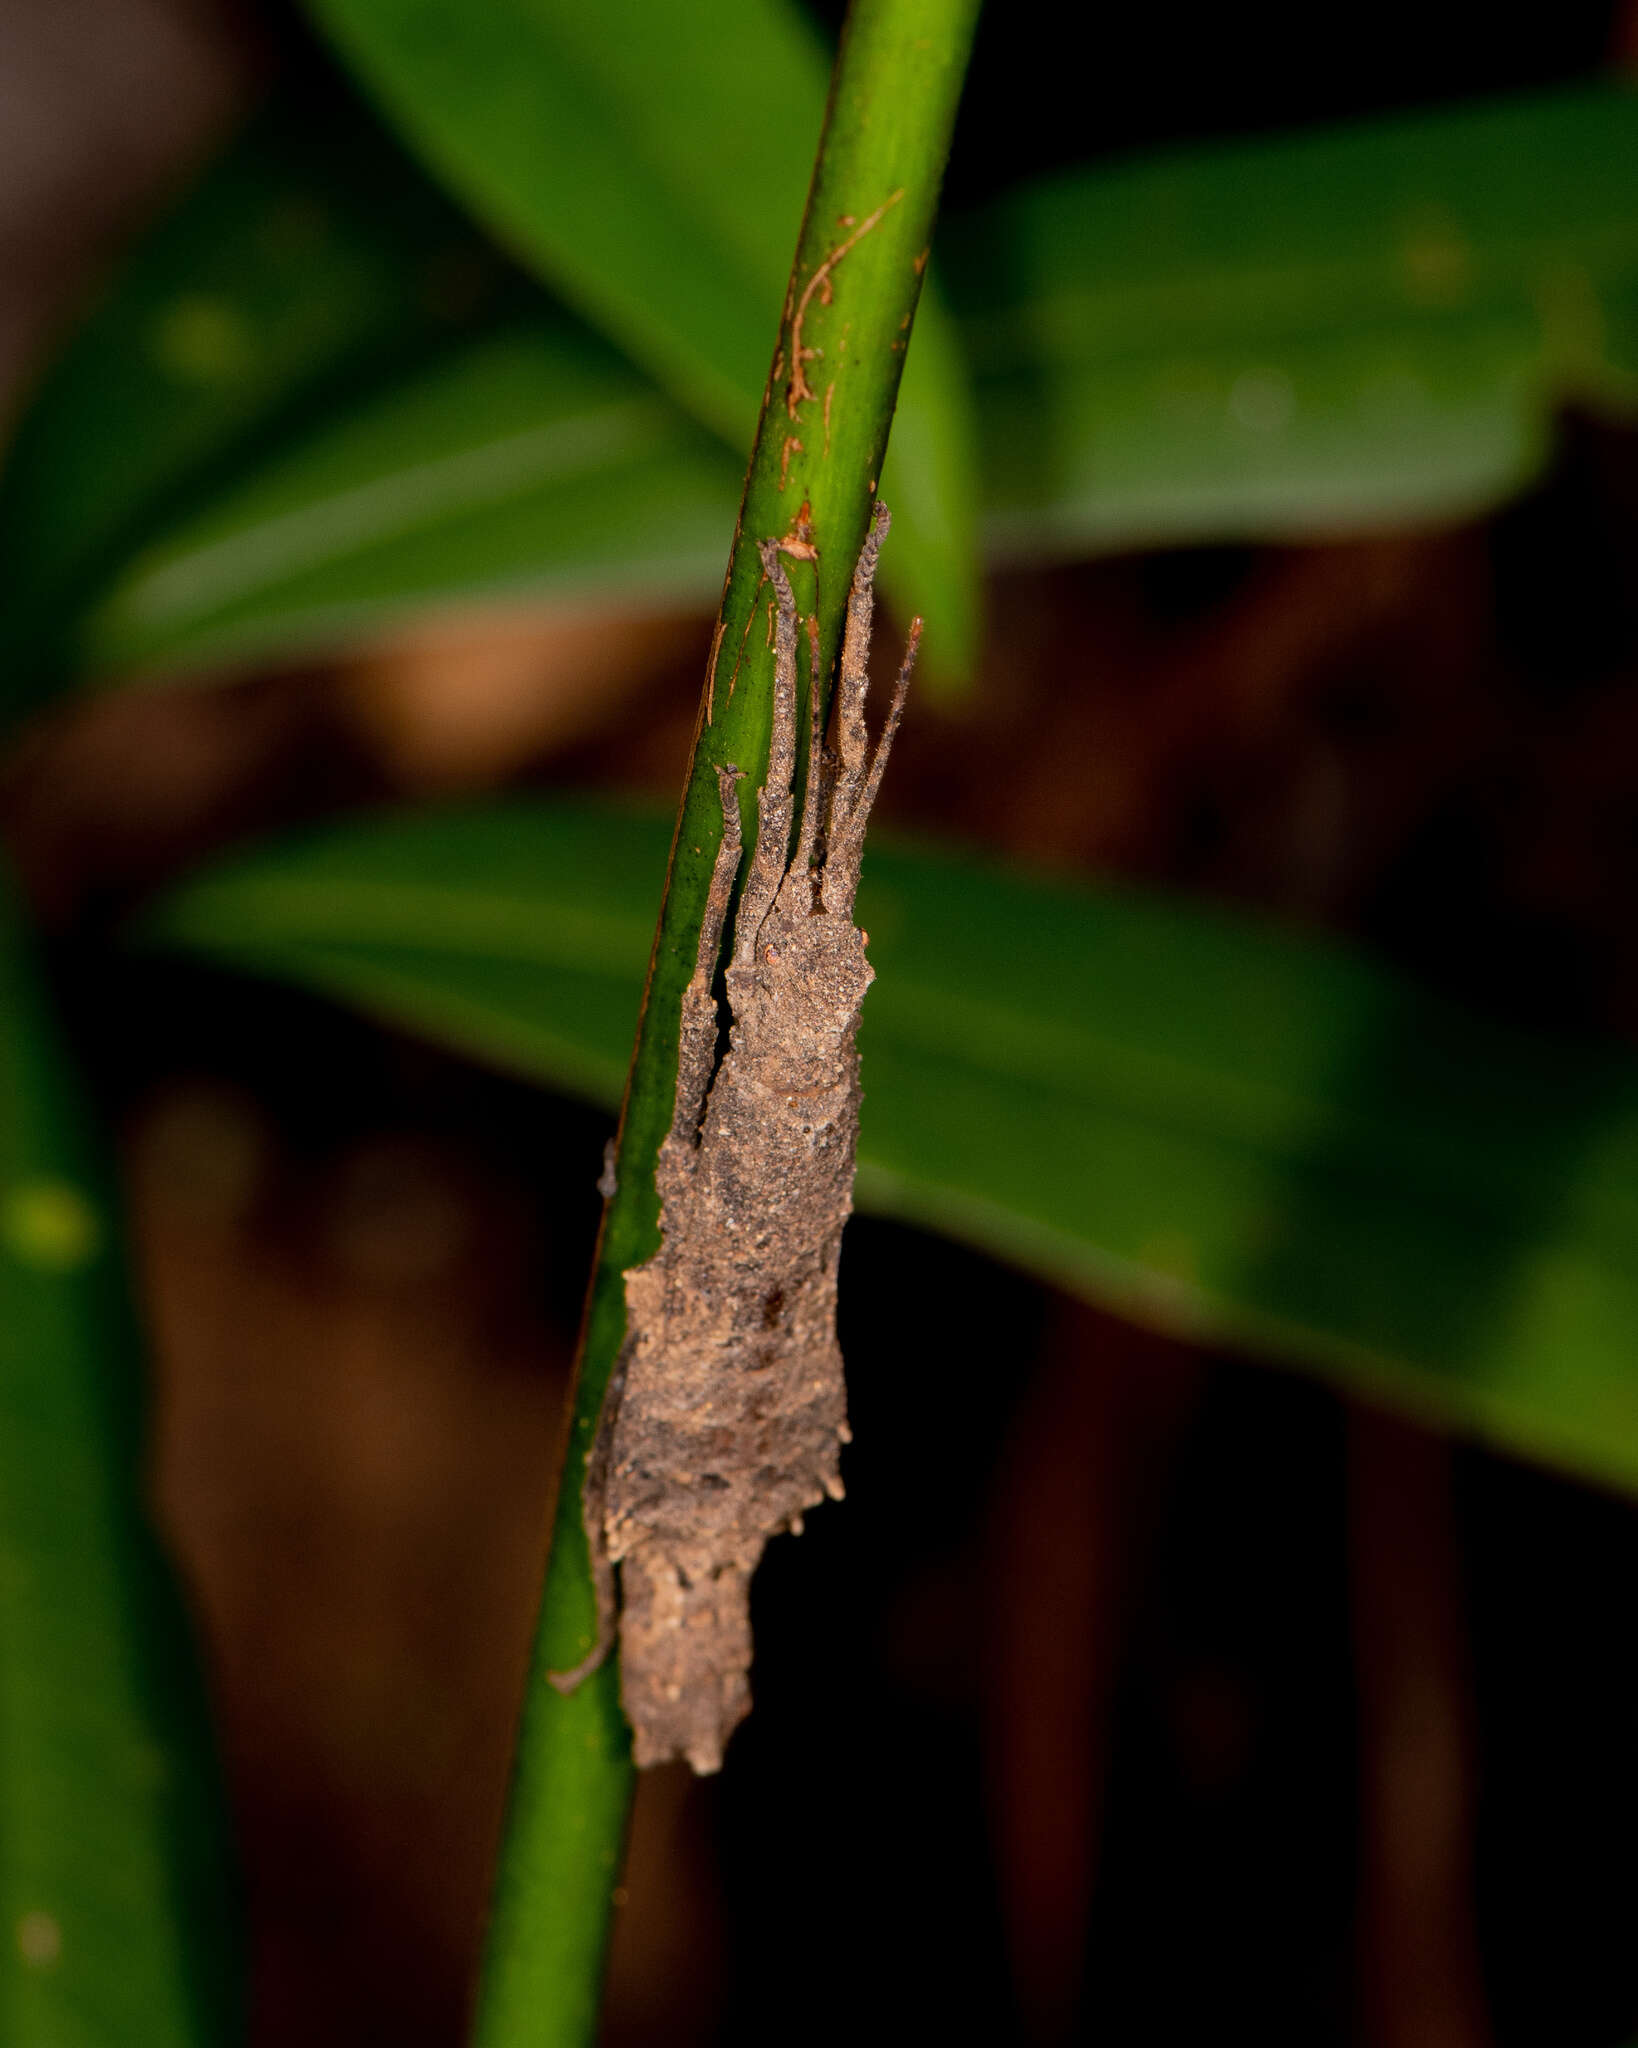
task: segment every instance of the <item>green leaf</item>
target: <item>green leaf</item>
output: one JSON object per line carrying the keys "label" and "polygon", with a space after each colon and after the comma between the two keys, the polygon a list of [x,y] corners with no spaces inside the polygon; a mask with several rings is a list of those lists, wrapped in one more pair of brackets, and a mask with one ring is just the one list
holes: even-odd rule
{"label": "green leaf", "polygon": [[1017,191],[977,219],[951,225],[939,243],[974,366],[982,431],[988,539],[999,553],[1060,552],[1229,537],[1298,538],[1364,526],[1466,516],[1515,492],[1542,468],[1555,408],[1576,400],[1632,416],[1638,391],[1638,93],[1600,86],[1089,168]]}
{"label": "green leaf", "polygon": [[[1638,1489],[1638,1062],[1622,1052],[1532,1039],[1438,1001],[1337,948],[1134,894],[1029,878],[950,853],[872,851],[859,904],[879,977],[864,1010],[860,1206],[926,1223],[1133,1316],[1321,1371],[1352,1389],[1600,1481]],[[558,802],[346,825],[252,854],[182,888],[147,923],[146,938],[324,991],[410,1030],[612,1106],[617,1098],[649,940],[649,909],[666,861],[661,821],[613,808]]]}
{"label": "green leaf", "polygon": [[539,314],[425,369],[289,447],[136,557],[84,622],[78,655],[94,671],[269,658],[342,641],[420,604],[590,595],[631,607],[710,602],[721,582],[723,535],[731,530],[740,479],[728,454],[602,344],[567,318]]}
{"label": "green leaf", "polygon": [[6,878],[0,875],[0,1932],[0,2040],[64,2048],[201,2048],[238,2039],[231,1884],[220,1833],[208,1732],[180,1609],[142,1512],[138,1362],[119,1263],[114,1203],[57,1050]]}
{"label": "green leaf", "polygon": [[[309,0],[310,9],[430,165],[535,272],[742,458],[750,448],[825,106],[827,61],[802,12],[787,0],[525,0]],[[976,630],[976,468],[959,351],[923,340],[904,385],[898,432],[911,458],[889,466],[881,488],[904,517],[894,586],[940,627],[934,657],[954,676],[971,666]],[[931,300],[921,316],[925,331],[945,317]]]}
{"label": "green leaf", "polygon": [[203,502],[226,496],[301,424],[370,391],[524,295],[498,258],[401,153],[349,105],[304,99],[285,102],[258,119],[138,249],[109,295],[80,328],[44,379],[9,451],[0,492],[0,713],[15,719],[85,656],[72,642],[82,613],[139,549]]}
{"label": "green leaf", "polygon": [[[1630,414],[1638,393],[1638,235],[1625,196],[1638,167],[1638,97],[1612,87],[1086,171],[1026,189],[944,235],[968,349],[978,365],[989,531],[1000,553],[1071,551],[1157,540],[1285,536],[1466,513],[1527,483],[1549,448],[1552,409],[1570,396]],[[503,594],[619,593],[632,604],[704,599],[720,573],[703,538],[733,498],[734,463],[569,317],[537,305],[409,370],[383,361],[349,407],[287,405],[281,427],[167,499],[144,468],[143,435],[170,433],[157,385],[128,390],[133,349],[185,269],[258,244],[255,224],[284,171],[246,178],[235,158],[159,243],[66,361],[26,432],[0,507],[0,620],[85,574],[76,518],[108,524],[137,479],[124,560],[75,629],[74,659],[100,672],[285,655],[418,608]],[[566,523],[566,492],[508,455],[572,409],[589,375],[652,407],[651,455],[610,460],[584,529]],[[929,483],[894,503],[898,539],[918,518],[960,522],[965,496],[942,479],[947,452],[922,413],[900,411],[893,446]],[[335,141],[329,173],[333,217],[361,221],[386,172],[368,147]],[[207,451],[233,443],[222,415],[172,395]],[[401,278],[435,273],[439,236],[427,233]],[[297,315],[276,293],[261,318],[276,337]],[[919,332],[915,357],[952,345],[937,324]],[[389,322],[404,300],[382,287],[370,319]],[[89,478],[107,464],[106,501]]]}

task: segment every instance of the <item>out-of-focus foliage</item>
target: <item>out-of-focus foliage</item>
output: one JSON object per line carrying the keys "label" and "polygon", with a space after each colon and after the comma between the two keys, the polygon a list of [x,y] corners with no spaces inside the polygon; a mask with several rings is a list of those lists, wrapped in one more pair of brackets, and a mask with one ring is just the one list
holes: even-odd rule
{"label": "out-of-focus foliage", "polygon": [[[42,391],[0,496],[0,614],[13,641],[12,691],[43,661],[97,674],[266,656],[338,641],[394,613],[476,597],[619,591],[628,605],[709,602],[721,570],[709,537],[732,519],[739,463],[622,355],[504,271],[403,171],[407,201],[378,245],[370,229],[390,154],[359,118],[329,132],[321,202],[287,125],[270,120],[157,235]],[[1638,160],[1638,97],[1612,86],[1085,171],[1028,186],[944,230],[941,249],[977,391],[986,529],[994,548],[1013,557],[1169,540],[1280,537],[1466,514],[1523,486],[1546,459],[1554,408],[1571,400],[1625,414],[1638,402],[1638,233],[1625,195]]]}
{"label": "out-of-focus foliage", "polygon": [[1572,400],[1629,416],[1638,405],[1638,94],[1613,86],[1415,115],[1087,170],[1019,190],[975,221],[952,223],[946,255],[980,392],[988,532],[1001,551],[1026,554],[1232,537],[1289,538],[1464,516],[1501,500],[1538,474],[1549,448],[1554,410]]}
{"label": "out-of-focus foliage", "polygon": [[737,483],[733,458],[596,338],[573,322],[539,315],[526,325],[485,337],[279,452],[242,484],[141,556],[86,622],[83,654],[96,668],[208,658],[274,656],[356,635],[419,601],[602,596],[616,605],[707,604],[722,572],[723,535],[732,531]]}
{"label": "out-of-focus foliage", "polygon": [[[1531,1040],[1429,997],[1335,948],[1123,891],[1093,892],[938,853],[873,850],[859,904],[879,977],[865,1011],[860,1205],[932,1225],[1139,1317],[1317,1367],[1358,1390],[1604,1481],[1638,1487],[1638,1382],[1629,1337],[1638,1313],[1638,1062],[1617,1051]],[[452,1046],[613,1106],[621,1088],[667,838],[660,818],[563,801],[343,825],[252,854],[187,884],[149,920],[146,938],[322,990]]]}
{"label": "out-of-focus foliage", "polygon": [[81,2048],[140,2042],[156,2048],[202,2048],[236,2038],[234,1896],[210,1779],[212,1748],[180,1612],[140,1507],[140,1381],[112,1202],[60,1052],[6,875],[0,874],[0,1549],[0,1928],[0,2039]]}
{"label": "out-of-focus foliage", "polygon": [[[743,468],[768,373],[775,327],[824,115],[828,62],[806,14],[789,0],[622,0],[590,10],[575,0],[492,0],[484,7],[451,8],[441,0],[309,0],[312,11],[427,160],[542,280],[629,353],[694,417],[717,432]],[[883,573],[906,606],[938,620],[940,657],[958,675],[972,664],[976,631],[976,468],[962,362],[934,287],[923,295],[881,489],[900,519],[893,563]]]}
{"label": "out-of-focus foliage", "polygon": [[0,488],[0,704],[13,716],[49,685],[84,669],[83,620],[109,582],[171,525],[240,488],[268,457],[327,417],[343,416],[458,335],[492,321],[524,294],[496,256],[395,146],[343,102],[328,98],[285,105],[258,119],[139,248],[117,284],[57,357],[7,453]]}

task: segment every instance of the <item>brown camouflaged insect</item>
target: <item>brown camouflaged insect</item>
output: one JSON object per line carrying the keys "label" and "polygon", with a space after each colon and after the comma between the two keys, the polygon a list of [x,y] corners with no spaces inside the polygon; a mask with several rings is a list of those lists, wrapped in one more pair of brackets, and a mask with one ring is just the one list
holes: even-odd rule
{"label": "brown camouflaged insect", "polygon": [[718,1769],[726,1740],[750,1707],[749,1581],[767,1542],[827,1495],[840,1498],[839,1448],[848,1438],[842,1363],[835,1331],[837,1264],[854,1182],[860,1092],[855,1029],[872,970],[852,915],[866,824],[900,718],[921,627],[914,622],[883,733],[871,749],[864,716],[876,562],[890,519],[879,505],[852,578],[836,696],[834,752],[821,746],[814,632],[809,622],[811,740],[798,843],[790,855],[795,760],[798,616],[777,541],[759,547],[776,606],[773,724],[767,780],[758,797],[758,839],[736,913],[725,980],[731,1022],[727,1050],[718,1064],[719,1018],[713,985],[729,902],[742,859],[736,768],[718,770],[725,830],[712,875],[695,971],[683,997],[675,1111],[655,1169],[664,1241],[650,1261],[626,1272],[627,1331],[585,1477],[585,1519],[599,1578],[600,1642],[584,1665],[553,1680],[566,1691],[599,1662],[612,1638],[614,1566],[619,1565],[622,1696],[640,1766],[684,1756],[698,1773]]}

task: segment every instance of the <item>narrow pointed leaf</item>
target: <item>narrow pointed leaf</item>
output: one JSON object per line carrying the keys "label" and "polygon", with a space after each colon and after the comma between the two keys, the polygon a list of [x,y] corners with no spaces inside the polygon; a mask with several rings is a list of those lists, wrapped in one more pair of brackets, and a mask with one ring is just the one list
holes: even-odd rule
{"label": "narrow pointed leaf", "polygon": [[[948,275],[977,377],[988,537],[999,554],[1032,556],[1167,541],[1282,538],[1471,514],[1529,484],[1548,456],[1556,410],[1574,401],[1626,418],[1638,410],[1638,242],[1626,196],[1638,169],[1638,94],[1602,86],[1095,168],[1031,185],[944,233]],[[614,551],[566,530],[549,485],[487,452],[550,425],[566,404],[550,366],[597,361],[614,385],[621,359],[551,307],[511,308],[506,283],[408,351],[387,341],[417,297],[472,271],[446,216],[358,118],[355,136],[334,129],[305,170],[287,121],[242,145],[158,237],[46,386],[0,485],[0,632],[8,635],[7,687],[24,693],[43,638],[61,663],[102,674],[278,656],[344,638],[410,611],[488,596],[594,594],[611,580]],[[733,465],[629,368],[624,389],[653,403],[658,470],[618,464],[599,485],[608,535],[632,528],[621,594],[638,605],[707,596],[718,578],[697,544],[705,507],[731,501]],[[930,488],[894,502],[900,526],[962,518],[963,495],[940,480],[948,451],[913,410],[895,428],[897,459],[928,471]],[[216,306],[226,364],[229,328],[256,331],[265,381],[178,381],[154,354],[155,337],[208,353]],[[401,522],[370,531],[345,505],[426,468],[489,492],[410,495]],[[331,255],[296,249],[297,271],[255,258],[279,219],[308,220],[322,165]],[[413,201],[376,255],[366,223],[399,182]],[[178,568],[218,545],[255,573],[236,578]],[[295,555],[260,543],[268,517],[312,533]],[[515,372],[522,334],[540,329],[537,374]],[[339,355],[353,366],[345,405],[329,397]],[[952,344],[936,324],[918,339],[917,357]]]}
{"label": "narrow pointed leaf", "polygon": [[705,609],[720,582],[722,535],[731,526],[740,480],[727,451],[576,322],[536,315],[412,376],[269,460],[242,484],[138,555],[83,623],[79,655],[95,671],[275,658],[344,642],[422,605],[591,597],[627,609],[695,603]]}
{"label": "narrow pointed leaf", "polygon": [[[1638,1491],[1638,1061],[1621,1051],[1533,1040],[1429,997],[1339,948],[1139,895],[1032,879],[956,855],[883,849],[870,854],[860,905],[878,975],[864,1018],[860,1206],[926,1223],[1133,1315],[1323,1372],[1360,1392],[1600,1481]],[[613,1106],[647,952],[647,907],[666,855],[662,822],[615,809],[559,802],[346,826],[249,856],[182,889],[149,922],[147,938],[331,993],[397,1025]]]}
{"label": "narrow pointed leaf", "polygon": [[0,713],[14,719],[84,663],[78,620],[131,556],[195,507],[235,488],[292,430],[390,380],[478,320],[489,320],[522,290],[493,252],[402,154],[349,103],[300,100],[281,102],[255,121],[133,255],[120,278],[52,365],[7,452],[0,492]]}
{"label": "narrow pointed leaf", "polygon": [[142,1510],[138,1358],[118,1260],[116,1211],[58,1051],[5,877],[0,883],[0,1217],[0,1932],[0,2040],[65,2048],[227,2048],[237,2040],[234,1905],[198,1679],[177,1600]]}
{"label": "narrow pointed leaf", "polygon": [[1632,417],[1638,396],[1638,92],[1611,84],[1085,168],[1017,191],[941,241],[975,371],[982,429],[988,539],[999,552],[1032,554],[1223,538],[1298,538],[1377,524],[1461,518],[1501,501],[1540,473],[1557,408],[1578,402]]}

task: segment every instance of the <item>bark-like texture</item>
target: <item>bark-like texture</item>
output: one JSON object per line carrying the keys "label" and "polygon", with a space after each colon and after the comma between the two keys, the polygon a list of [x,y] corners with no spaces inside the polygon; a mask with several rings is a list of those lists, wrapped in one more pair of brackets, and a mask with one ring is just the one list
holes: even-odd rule
{"label": "bark-like texture", "polygon": [[742,890],[725,977],[732,1029],[721,1063],[714,980],[726,912],[742,856],[734,770],[722,770],[724,826],[695,973],[684,996],[675,1118],[656,1165],[664,1242],[653,1259],[626,1274],[628,1332],[587,1483],[587,1528],[608,1569],[619,1565],[622,1696],[641,1766],[684,1755],[698,1772],[718,1769],[727,1737],[749,1709],[749,1580],[766,1543],[827,1495],[840,1498],[839,1447],[848,1438],[842,1363],[835,1333],[836,1278],[842,1230],[851,1206],[860,1097],[855,1028],[872,971],[852,915],[865,825],[897,724],[914,653],[914,634],[880,741],[870,749],[864,716],[874,571],[888,516],[879,508],[853,577],[838,685],[833,753],[813,733],[798,846],[790,853],[795,763],[798,617],[780,551],[802,552],[803,542],[763,543],[761,553],[776,605],[776,683],[768,779],[759,797],[759,841]]}

